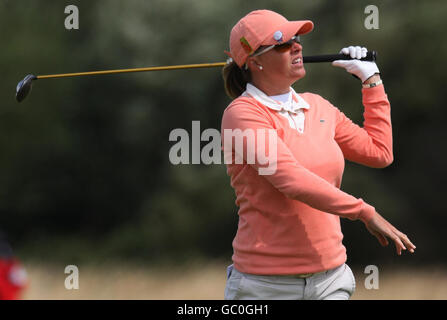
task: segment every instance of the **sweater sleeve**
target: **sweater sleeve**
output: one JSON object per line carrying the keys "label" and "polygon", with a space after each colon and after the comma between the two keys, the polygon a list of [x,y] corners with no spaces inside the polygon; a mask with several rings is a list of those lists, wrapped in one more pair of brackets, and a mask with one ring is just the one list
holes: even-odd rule
{"label": "sweater sleeve", "polygon": [[348,118],[340,110],[336,109],[337,115],[335,134],[335,139],[340,147],[346,159],[360,164],[376,168],[382,168],[391,164],[393,160],[392,135],[392,130],[390,110],[390,104],[385,93],[383,84],[379,86],[362,90],[364,110],[364,118],[363,129],[354,123]]}
{"label": "sweater sleeve", "polygon": [[[300,201],[318,210],[354,220],[359,219],[365,222],[370,220],[375,214],[374,207],[344,192],[304,167],[296,159],[288,147],[279,137],[268,115],[264,114],[258,107],[245,101],[235,102],[225,110],[222,121],[222,136],[224,153],[228,153],[225,149],[230,141],[233,157],[242,157],[244,165],[249,165],[258,171],[265,166],[265,161],[258,161],[263,158],[258,150],[262,150],[262,154],[268,154],[270,159],[275,159],[268,165],[276,169],[263,176],[278,190],[289,198]],[[236,149],[236,138],[230,136],[227,132],[243,132],[248,133],[253,132],[254,139],[247,138],[248,134],[243,137],[244,145],[243,151]],[[270,139],[259,139],[255,133],[267,130],[274,133],[276,138],[273,144]],[[251,159],[254,161],[246,161]]]}

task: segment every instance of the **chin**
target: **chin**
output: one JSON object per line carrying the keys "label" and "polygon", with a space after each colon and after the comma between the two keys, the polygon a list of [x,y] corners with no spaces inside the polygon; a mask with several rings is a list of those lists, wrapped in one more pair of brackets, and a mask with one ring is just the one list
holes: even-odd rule
{"label": "chin", "polygon": [[293,77],[295,80],[296,81],[301,79],[305,77],[306,73],[305,69],[303,68],[299,68],[301,69],[296,71],[298,72],[294,72]]}

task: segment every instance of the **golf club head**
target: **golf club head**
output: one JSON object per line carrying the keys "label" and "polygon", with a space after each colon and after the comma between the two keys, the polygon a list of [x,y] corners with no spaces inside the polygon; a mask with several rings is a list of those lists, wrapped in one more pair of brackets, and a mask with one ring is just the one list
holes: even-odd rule
{"label": "golf club head", "polygon": [[19,103],[20,102],[26,97],[31,90],[32,86],[32,81],[38,78],[35,75],[29,74],[24,79],[19,82],[16,88],[16,99]]}

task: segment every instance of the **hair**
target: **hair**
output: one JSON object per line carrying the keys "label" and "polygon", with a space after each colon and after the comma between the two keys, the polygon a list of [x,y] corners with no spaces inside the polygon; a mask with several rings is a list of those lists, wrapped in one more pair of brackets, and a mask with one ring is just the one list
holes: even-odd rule
{"label": "hair", "polygon": [[227,95],[232,99],[239,97],[246,89],[246,84],[251,81],[251,75],[250,71],[240,67],[233,61],[224,66],[222,73],[224,81],[225,89]]}

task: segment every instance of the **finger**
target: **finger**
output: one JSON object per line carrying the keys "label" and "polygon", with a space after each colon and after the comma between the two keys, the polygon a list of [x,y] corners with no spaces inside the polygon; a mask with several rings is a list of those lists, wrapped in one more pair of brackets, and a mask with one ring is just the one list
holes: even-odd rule
{"label": "finger", "polygon": [[404,244],[407,249],[412,253],[414,253],[414,249],[416,249],[416,247],[410,240],[407,235],[398,230],[393,226],[390,223],[390,227],[393,232],[399,237]]}
{"label": "finger", "polygon": [[356,59],[361,59],[361,57],[362,53],[361,48],[360,46],[356,46],[355,49],[356,49],[355,51],[356,57],[355,55]]}
{"label": "finger", "polygon": [[394,242],[396,247],[396,251],[398,255],[401,255],[402,250],[406,250],[407,249],[405,245],[403,244],[402,239],[403,241],[405,237],[405,235],[398,230],[390,223],[387,220],[383,219],[384,224],[385,223],[386,227],[383,231],[383,234]]}
{"label": "finger", "polygon": [[336,60],[332,62],[332,64],[333,66],[345,68],[347,64],[351,63],[347,60]]}
{"label": "finger", "polygon": [[364,58],[366,57],[367,53],[367,49],[366,47],[362,47],[361,50],[361,57]]}
{"label": "finger", "polygon": [[413,254],[416,248],[416,247],[405,234],[401,233],[400,237],[402,241],[408,250]]}
{"label": "finger", "polygon": [[381,235],[383,234],[378,233],[376,234],[375,235],[379,241],[382,246],[387,246],[389,243],[385,236]]}
{"label": "finger", "polygon": [[398,255],[401,255],[402,250],[406,250],[406,248],[397,234],[390,228],[389,232],[387,232],[386,236],[391,239],[394,243],[396,248],[396,251]]}
{"label": "finger", "polygon": [[401,255],[401,251],[406,249],[405,245],[403,244],[399,237],[394,234],[393,234],[391,238],[392,238],[395,244],[397,253],[399,255]]}
{"label": "finger", "polygon": [[340,52],[341,53],[347,55],[349,54],[349,50],[346,46],[345,48],[342,48]]}
{"label": "finger", "polygon": [[378,231],[374,231],[369,228],[367,228],[369,232],[377,238],[379,242],[382,246],[387,246],[389,243],[386,237],[379,232]]}
{"label": "finger", "polygon": [[355,59],[356,55],[356,50],[354,46],[350,46],[348,47],[349,51],[349,54],[352,59]]}

